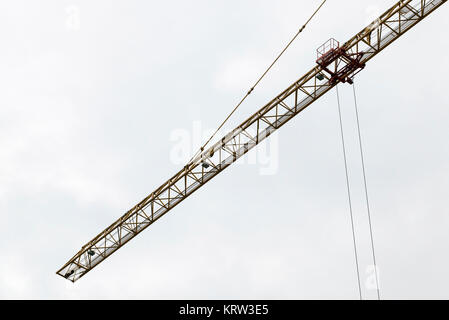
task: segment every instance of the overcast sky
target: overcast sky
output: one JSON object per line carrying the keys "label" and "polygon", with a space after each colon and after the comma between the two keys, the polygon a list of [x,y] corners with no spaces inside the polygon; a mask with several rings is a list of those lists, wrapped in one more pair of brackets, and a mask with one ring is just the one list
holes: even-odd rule
{"label": "overcast sky", "polygon": [[[173,1],[48,1],[1,1],[0,6],[0,212],[2,231],[0,235],[0,298],[80,299],[84,298],[195,299],[217,298],[356,299],[358,295],[335,92],[330,92],[286,125],[262,147],[236,163],[76,283],[62,279],[54,273],[88,241],[184,166],[178,147],[183,146],[193,153],[208,131],[215,129],[321,1],[278,0]],[[446,4],[370,62],[356,80],[382,298],[390,299],[423,298],[449,298],[449,211],[447,203],[449,186],[449,102],[447,86],[449,39],[441,33],[449,29]],[[316,48],[332,36],[343,43],[396,1],[330,0],[226,127],[233,128],[315,65]],[[346,137],[364,298],[376,298],[370,283],[371,254],[355,127],[352,88],[344,84],[340,88]]]}

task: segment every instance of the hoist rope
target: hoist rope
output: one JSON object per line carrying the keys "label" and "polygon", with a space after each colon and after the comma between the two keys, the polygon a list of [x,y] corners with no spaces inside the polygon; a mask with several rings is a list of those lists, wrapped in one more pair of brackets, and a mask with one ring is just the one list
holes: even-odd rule
{"label": "hoist rope", "polygon": [[336,86],[337,100],[338,112],[339,118],[340,130],[342,146],[343,155],[345,171],[348,201],[349,206],[350,218],[352,233],[353,244],[355,260],[357,279],[358,284],[359,296],[360,300],[362,300],[361,280],[360,277],[359,265],[357,247],[356,239],[354,222],[352,206],[352,201],[350,191],[350,186],[347,161],[345,141],[344,137],[342,116],[340,100],[338,85]]}
{"label": "hoist rope", "polygon": [[299,35],[306,27],[309,23],[315,16],[326,2],[328,0],[324,0],[320,5],[314,12],[306,22],[298,31],[286,46],[271,64],[260,77],[245,95],[232,111],[220,125],[216,130],[206,142],[205,144],[200,147],[200,148],[189,161],[189,165],[193,159],[204,150],[204,149],[213,138],[240,106],[253,91],[256,87],[279,59],[290,46]]}
{"label": "hoist rope", "polygon": [[358,134],[359,145],[363,176],[365,193],[366,204],[369,224],[371,245],[372,255],[374,266],[375,278],[376,282],[377,296],[378,300],[380,300],[380,290],[378,277],[378,273],[376,259],[374,242],[372,222],[371,215],[368,192],[365,165],[363,147],[361,135],[360,123],[359,118],[357,98],[355,86],[355,82],[353,85],[353,90],[354,102],[356,118]]}

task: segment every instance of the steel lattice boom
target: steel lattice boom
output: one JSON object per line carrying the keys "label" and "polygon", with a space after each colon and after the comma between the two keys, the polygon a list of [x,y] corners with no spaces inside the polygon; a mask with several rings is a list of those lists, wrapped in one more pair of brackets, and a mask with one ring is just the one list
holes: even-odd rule
{"label": "steel lattice boom", "polygon": [[89,242],[56,273],[74,282],[91,270],[97,265],[197,190],[286,123],[339,83],[344,82],[352,83],[353,77],[364,68],[368,61],[443,4],[447,0],[404,0],[398,2],[367,27],[341,46],[335,41],[331,41],[318,58],[316,66],[280,94],[213,145],[199,155],[172,177]]}

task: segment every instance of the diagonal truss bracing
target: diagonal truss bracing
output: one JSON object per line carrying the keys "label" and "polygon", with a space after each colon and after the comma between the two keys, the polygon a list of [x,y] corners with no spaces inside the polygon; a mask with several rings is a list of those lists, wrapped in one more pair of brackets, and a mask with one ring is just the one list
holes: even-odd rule
{"label": "diagonal truss bracing", "polygon": [[[290,120],[335,86],[341,80],[333,81],[318,64],[280,94],[213,145],[201,153],[181,170],[85,245],[56,273],[74,282],[80,278],[142,231],[152,224],[198,189]],[[368,61],[444,3],[447,0],[404,0],[398,2],[375,21],[347,42],[342,47],[350,55],[361,55],[360,63],[364,65]],[[348,70],[344,77],[351,78],[361,70],[348,68],[348,61],[340,58],[333,63],[336,71]]]}

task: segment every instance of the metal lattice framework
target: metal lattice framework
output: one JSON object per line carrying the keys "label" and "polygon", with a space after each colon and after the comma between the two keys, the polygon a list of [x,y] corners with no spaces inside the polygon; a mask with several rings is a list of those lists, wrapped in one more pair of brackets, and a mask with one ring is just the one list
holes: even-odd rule
{"label": "metal lattice framework", "polygon": [[225,136],[195,158],[181,170],[85,245],[56,273],[74,282],[80,278],[142,231],[160,218],[258,144],[314,102],[340,82],[351,82],[355,74],[361,71],[367,62],[436,9],[447,0],[404,0],[397,3],[367,27],[339,48],[339,54],[335,54],[330,58],[319,60],[317,65],[280,94]]}

